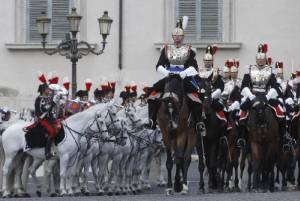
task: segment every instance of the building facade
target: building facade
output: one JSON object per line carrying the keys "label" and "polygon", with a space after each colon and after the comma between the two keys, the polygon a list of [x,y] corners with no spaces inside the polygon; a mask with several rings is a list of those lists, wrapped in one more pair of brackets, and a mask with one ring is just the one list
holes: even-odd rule
{"label": "building facade", "polygon": [[40,11],[45,10],[52,20],[49,42],[46,47],[52,48],[63,38],[68,24],[63,20],[63,16],[70,11],[71,7],[76,7],[78,12],[82,17],[80,28],[79,39],[100,45],[102,38],[99,33],[99,26],[97,20],[106,9],[114,21],[111,28],[111,33],[107,39],[108,43],[104,54],[100,56],[90,55],[79,60],[77,68],[78,89],[84,89],[84,80],[90,77],[93,81],[92,91],[98,86],[103,78],[117,81],[117,92],[123,89],[124,84],[133,80],[139,85],[143,83],[150,85],[159,78],[155,70],[155,66],[159,56],[160,47],[165,43],[171,41],[171,33],[176,23],[177,18],[183,15],[188,15],[190,19],[186,34],[186,39],[197,51],[198,64],[203,66],[202,59],[206,44],[216,43],[219,49],[215,57],[215,65],[221,67],[227,58],[239,58],[241,66],[240,76],[247,71],[246,65],[254,63],[258,44],[263,41],[269,44],[269,54],[274,61],[281,60],[284,64],[284,72],[286,77],[300,67],[300,59],[298,55],[300,51],[300,11],[300,1],[296,0],[169,0],[28,0],[3,0],[0,10],[0,60],[0,105],[16,109],[24,107],[32,107],[38,85],[37,72],[56,72],[62,78],[67,75],[71,80],[71,62],[60,55],[49,56],[43,53],[42,47],[34,26],[34,18],[39,15]]}

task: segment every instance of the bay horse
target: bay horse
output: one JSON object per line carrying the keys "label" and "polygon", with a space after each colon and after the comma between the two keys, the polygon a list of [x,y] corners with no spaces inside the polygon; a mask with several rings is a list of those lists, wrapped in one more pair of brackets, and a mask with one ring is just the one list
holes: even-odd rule
{"label": "bay horse", "polygon": [[[181,79],[179,75],[174,74],[170,74],[166,79],[165,88],[158,113],[158,121],[162,134],[167,156],[166,165],[167,170],[168,174],[168,179],[166,193],[167,195],[171,195],[173,192],[172,176],[173,160],[173,152],[174,154],[174,159],[176,166],[176,170],[174,188],[175,192],[181,192],[181,194],[188,194],[187,176],[188,170],[191,160],[191,154],[196,142],[196,135],[193,129],[188,126],[189,112],[186,100],[186,96],[184,94],[183,80]],[[183,179],[181,183],[181,171]]]}
{"label": "bay horse", "polygon": [[253,172],[253,190],[258,191],[261,183],[263,188],[266,191],[268,187],[271,192],[275,191],[274,190],[274,167],[278,156],[279,140],[279,128],[278,121],[275,116],[270,106],[267,104],[263,94],[257,94],[257,99],[255,103],[250,110],[247,125],[249,132],[249,140],[251,152],[251,164]]}
{"label": "bay horse", "polygon": [[[205,96],[203,102],[203,107],[204,115],[203,120],[205,127],[205,136],[199,132],[197,132],[197,140],[196,147],[199,159],[198,164],[198,168],[200,176],[199,187],[199,192],[205,193],[204,180],[203,176],[205,168],[205,163],[208,170],[209,175],[208,186],[208,190],[211,191],[216,190],[220,186],[218,180],[219,182],[218,165],[218,161],[219,151],[220,145],[225,145],[220,141],[222,136],[224,138],[224,128],[221,124],[220,121],[216,115],[216,112],[212,109],[211,104],[212,101],[211,96],[211,91],[212,79],[201,79],[199,84],[205,91]],[[196,129],[198,131],[201,129]]]}

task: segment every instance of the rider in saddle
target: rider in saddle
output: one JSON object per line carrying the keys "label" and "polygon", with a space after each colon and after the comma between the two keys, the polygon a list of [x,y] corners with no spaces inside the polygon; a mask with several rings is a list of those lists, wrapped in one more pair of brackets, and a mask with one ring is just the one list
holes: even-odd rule
{"label": "rider in saddle", "polygon": [[38,92],[41,94],[36,98],[35,103],[35,114],[37,119],[36,120],[47,132],[47,141],[45,149],[45,152],[46,160],[50,159],[52,157],[51,150],[52,141],[56,135],[56,130],[54,127],[55,120],[54,116],[52,112],[52,109],[55,103],[53,102],[52,97],[52,91],[49,87],[43,75],[38,78],[44,83],[39,85]]}
{"label": "rider in saddle", "polygon": [[[224,90],[224,81],[217,67],[214,67],[214,54],[215,54],[217,50],[217,46],[213,45],[208,45],[206,48],[206,52],[203,59],[204,66],[199,68],[199,74],[202,80],[208,85],[211,95],[211,106],[221,124],[222,130],[223,128],[222,134],[226,134],[228,128],[229,130],[230,126],[228,123],[227,118],[224,112],[224,102],[222,99],[222,94]],[[225,79],[229,80],[229,76]],[[225,74],[229,75],[227,71],[227,73]]]}
{"label": "rider in saddle", "polygon": [[[238,119],[238,115],[240,108],[240,100],[241,98],[240,93],[241,81],[238,77],[239,61],[237,60],[231,59],[226,61],[225,65],[223,68],[223,72],[224,90],[222,93],[222,99],[226,108],[223,110],[227,111],[225,113],[228,120],[228,115],[231,114],[231,117],[233,121],[237,121]],[[230,130],[232,125],[228,124],[227,129],[228,130]]]}
{"label": "rider in saddle", "polygon": [[[291,76],[290,80],[288,80],[286,88],[284,95],[285,100],[286,116],[287,127],[290,132],[291,130],[291,123],[293,119],[299,115],[299,108],[297,105],[297,101],[296,90],[297,84],[300,80],[296,78],[296,74],[294,72]],[[299,71],[299,75],[300,77],[300,73]]]}
{"label": "rider in saddle", "polygon": [[170,73],[177,74],[183,79],[184,87],[184,91],[187,96],[187,101],[188,107],[191,112],[194,122],[194,126],[201,122],[202,112],[202,102],[200,94],[199,84],[200,78],[198,74],[198,67],[196,59],[195,60],[196,51],[192,49],[190,45],[185,45],[182,43],[184,38],[184,29],[186,26],[188,17],[184,16],[183,21],[179,20],[175,29],[172,34],[174,44],[167,44],[163,46],[160,57],[156,66],[156,71],[162,75],[162,79],[149,88],[147,93],[148,99],[149,118],[150,122],[150,127],[155,130],[157,122],[156,121],[157,115],[160,105],[160,99],[164,92],[166,80]]}
{"label": "rider in saddle", "polygon": [[102,102],[106,103],[107,102],[113,99],[114,97],[116,82],[106,82],[102,84],[101,83],[102,95]]}
{"label": "rider in saddle", "polygon": [[281,87],[276,78],[276,72],[272,72],[274,71],[271,65],[271,58],[267,58],[267,52],[268,48],[267,44],[259,44],[258,48],[258,52],[256,56],[256,65],[249,65],[249,73],[244,75],[244,77],[242,81],[241,94],[243,97],[241,102],[240,119],[240,127],[243,127],[241,135],[245,130],[245,122],[247,118],[249,109],[258,105],[262,101],[269,104],[273,109],[277,117],[279,124],[279,131],[281,139],[285,133],[285,118],[284,109],[279,99],[283,99],[283,91]]}
{"label": "rider in saddle", "polygon": [[130,91],[131,87],[130,85],[126,85],[124,88],[126,89],[120,93],[120,98],[122,98],[122,102],[121,105],[125,107],[129,105],[130,101]]}

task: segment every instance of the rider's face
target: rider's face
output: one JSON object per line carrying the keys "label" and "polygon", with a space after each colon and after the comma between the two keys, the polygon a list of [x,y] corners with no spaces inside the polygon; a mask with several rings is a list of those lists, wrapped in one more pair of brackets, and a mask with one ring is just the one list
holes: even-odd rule
{"label": "rider's face", "polygon": [[231,78],[233,79],[237,79],[238,75],[238,72],[231,72]]}
{"label": "rider's face", "polygon": [[264,58],[256,58],[257,65],[261,66],[266,65],[266,59]]}
{"label": "rider's face", "polygon": [[205,68],[209,70],[212,69],[213,65],[213,61],[211,60],[204,60],[203,59]]}
{"label": "rider's face", "polygon": [[175,44],[181,44],[183,40],[184,36],[182,35],[172,35],[173,40]]}
{"label": "rider's face", "polygon": [[228,72],[224,72],[224,76],[223,74],[224,79],[229,79],[230,73]]}

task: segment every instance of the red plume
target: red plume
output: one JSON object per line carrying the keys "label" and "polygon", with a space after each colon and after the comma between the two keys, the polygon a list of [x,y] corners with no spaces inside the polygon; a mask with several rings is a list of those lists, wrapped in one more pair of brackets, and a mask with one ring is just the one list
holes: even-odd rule
{"label": "red plume", "polygon": [[300,77],[300,71],[296,71],[296,76],[299,77]]}
{"label": "red plume", "polygon": [[268,64],[271,65],[272,63],[272,59],[273,58],[269,57],[267,59]]}
{"label": "red plume", "polygon": [[56,76],[54,77],[49,80],[50,84],[58,84],[59,78],[60,77]]}
{"label": "red plume", "polygon": [[283,68],[283,62],[278,62],[278,66],[279,68]]}
{"label": "red plume", "polygon": [[102,90],[104,91],[108,89],[108,85],[102,84],[101,87]]}
{"label": "red plume", "polygon": [[134,92],[138,91],[137,90],[137,86],[135,85],[133,86],[131,86],[131,90]]}
{"label": "red plume", "polygon": [[110,82],[111,88],[114,89],[115,89],[116,83],[117,82]]}
{"label": "red plume", "polygon": [[142,91],[143,90],[146,94],[148,91],[148,87],[147,86],[143,87]]}
{"label": "red plume", "polygon": [[212,54],[213,56],[216,52],[218,48],[217,45],[214,44],[212,47]]}
{"label": "red plume", "polygon": [[266,44],[263,44],[262,48],[262,52],[265,53],[267,53],[268,49],[268,44],[264,43]]}
{"label": "red plume", "polygon": [[239,68],[239,64],[240,65],[238,60],[237,62],[236,60],[236,67]]}
{"label": "red plume", "polygon": [[86,79],[85,84],[86,90],[89,92],[91,88],[92,84],[92,83],[91,79],[87,78],[89,79]]}
{"label": "red plume", "polygon": [[132,87],[129,86],[125,86],[125,88],[126,92],[130,92],[130,88]]}
{"label": "red plume", "polygon": [[39,73],[38,78],[42,83],[47,83],[47,81],[45,75],[41,73]]}
{"label": "red plume", "polygon": [[63,85],[66,90],[69,90],[70,86],[70,82],[66,82],[64,83],[63,84]]}

